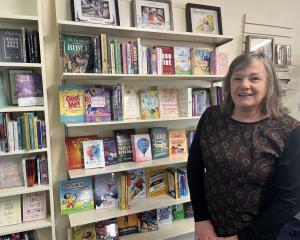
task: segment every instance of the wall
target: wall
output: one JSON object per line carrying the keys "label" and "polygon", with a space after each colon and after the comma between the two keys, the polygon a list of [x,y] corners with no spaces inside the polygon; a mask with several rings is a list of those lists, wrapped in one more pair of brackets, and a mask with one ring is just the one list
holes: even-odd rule
{"label": "wall", "polygon": [[[64,133],[64,128],[59,122],[58,87],[61,81],[59,69],[58,40],[55,11],[55,0],[43,0],[43,9],[45,40],[46,59],[48,87],[48,98],[49,107],[52,154],[53,168],[54,190],[56,206],[56,215],[57,239],[66,239],[66,229],[68,225],[67,217],[60,216],[59,193],[58,187],[59,181],[67,179],[67,174],[65,160]],[[229,53],[230,60],[241,52],[242,30],[242,20],[244,14],[254,14],[261,16],[272,18],[279,18],[296,22],[298,11],[300,8],[300,3],[296,0],[279,1],[267,0],[262,1],[258,0],[247,1],[243,0],[209,0],[205,1],[190,1],[194,3],[220,6],[222,13],[223,31],[225,35],[233,36],[235,40],[221,48]],[[180,30],[185,31],[185,12],[184,5],[189,1],[183,0],[173,0],[173,8],[175,30]],[[293,63],[297,65],[292,71],[292,75],[293,79],[289,85],[293,88],[300,89],[300,83],[297,81],[300,76],[300,45],[295,45],[292,50],[293,58]],[[300,119],[300,111],[299,113],[300,104],[299,100],[300,91],[295,90],[289,92],[289,96],[287,102],[293,116]],[[130,0],[119,0],[121,24],[126,25],[130,23],[130,18],[127,14],[129,9],[130,4]],[[64,4],[67,0],[60,0],[58,4],[62,4],[58,8],[60,12],[57,15],[61,17],[64,13]],[[296,25],[295,32],[295,43],[300,42],[300,27]]]}

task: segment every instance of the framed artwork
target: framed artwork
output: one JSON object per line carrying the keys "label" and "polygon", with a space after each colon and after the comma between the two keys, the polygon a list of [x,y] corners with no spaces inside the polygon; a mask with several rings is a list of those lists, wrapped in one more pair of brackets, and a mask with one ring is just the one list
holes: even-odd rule
{"label": "framed artwork", "polygon": [[120,25],[119,17],[118,0],[71,0],[72,21],[76,21],[94,23],[112,25]]}
{"label": "framed artwork", "polygon": [[221,11],[220,7],[187,3],[186,6],[186,17],[187,31],[190,32],[200,33],[215,34],[222,35],[223,33],[222,26]]}
{"label": "framed artwork", "polygon": [[248,52],[263,52],[273,60],[273,39],[272,37],[258,36],[251,35],[247,35],[246,38],[246,46],[245,51]]}
{"label": "framed artwork", "polygon": [[172,7],[171,0],[132,0],[133,12],[133,18],[134,26],[137,27],[154,29],[169,30],[173,30],[173,22]]}

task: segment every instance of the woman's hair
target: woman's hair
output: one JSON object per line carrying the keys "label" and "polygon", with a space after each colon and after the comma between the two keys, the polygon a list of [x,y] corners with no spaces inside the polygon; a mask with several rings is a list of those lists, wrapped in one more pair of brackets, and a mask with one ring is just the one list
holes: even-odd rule
{"label": "woman's hair", "polygon": [[270,58],[265,54],[261,52],[251,52],[242,54],[235,58],[231,64],[230,64],[228,72],[224,80],[223,85],[223,100],[221,104],[221,113],[228,115],[232,115],[234,108],[234,103],[232,99],[230,88],[231,78],[234,72],[242,70],[247,68],[251,64],[253,60],[259,60],[264,66],[266,72],[267,78],[267,84],[266,95],[263,100],[262,105],[262,113],[269,116],[273,118],[277,118],[282,115],[284,111],[284,107],[282,105],[280,93],[280,87],[273,64]]}

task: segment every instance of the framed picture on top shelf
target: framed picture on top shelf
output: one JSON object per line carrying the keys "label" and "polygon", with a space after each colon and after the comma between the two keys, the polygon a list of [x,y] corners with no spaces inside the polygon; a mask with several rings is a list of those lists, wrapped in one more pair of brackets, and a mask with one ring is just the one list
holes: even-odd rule
{"label": "framed picture on top shelf", "polygon": [[273,59],[273,39],[272,37],[249,35],[247,35],[246,38],[246,42],[245,51],[248,52],[262,52],[264,53],[271,58],[272,61]]}
{"label": "framed picture on top shelf", "polygon": [[190,32],[201,33],[214,34],[221,35],[223,34],[222,23],[221,15],[221,11],[220,7],[212,6],[187,3],[186,6],[186,19],[187,31]]}
{"label": "framed picture on top shelf", "polygon": [[72,20],[75,21],[93,23],[99,24],[116,25],[120,25],[119,17],[118,0],[70,0],[71,2]]}
{"label": "framed picture on top shelf", "polygon": [[134,26],[137,27],[154,29],[169,30],[173,30],[173,24],[172,5],[171,0],[132,0],[133,14],[133,18]]}

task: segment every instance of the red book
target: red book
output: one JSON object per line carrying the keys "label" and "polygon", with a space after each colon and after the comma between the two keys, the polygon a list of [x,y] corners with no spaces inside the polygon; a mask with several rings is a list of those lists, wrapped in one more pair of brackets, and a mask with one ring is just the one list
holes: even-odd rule
{"label": "red book", "polygon": [[174,51],[173,47],[169,46],[155,46],[155,48],[159,48],[162,49],[162,67],[163,65],[162,74],[165,75],[173,75],[175,71],[174,64]]}

